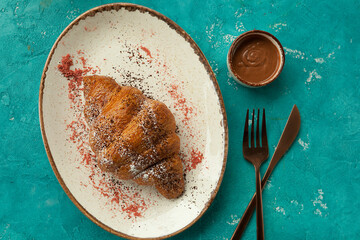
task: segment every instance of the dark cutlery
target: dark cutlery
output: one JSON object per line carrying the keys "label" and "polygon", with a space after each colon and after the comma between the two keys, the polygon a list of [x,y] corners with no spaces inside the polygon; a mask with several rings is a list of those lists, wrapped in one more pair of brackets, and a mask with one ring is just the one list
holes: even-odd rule
{"label": "dark cutlery", "polygon": [[[264,176],[262,180],[261,187],[262,191],[273,170],[279,161],[286,152],[289,149],[293,142],[295,140],[300,128],[301,120],[299,111],[296,105],[294,105],[287,122],[274,153],[269,165]],[[231,240],[237,240],[241,237],[245,230],[247,225],[251,218],[256,206],[256,202],[255,198],[256,196],[256,192],[252,198],[235,230]]]}
{"label": "dark cutlery", "polygon": [[264,239],[264,228],[263,217],[262,200],[261,183],[260,168],[263,162],[268,158],[269,154],[268,144],[267,137],[266,128],[265,113],[265,109],[263,109],[262,125],[261,138],[261,145],[260,142],[259,119],[260,119],[260,111],[258,108],[258,112],[256,128],[256,146],[255,144],[254,127],[255,123],[254,120],[255,110],[253,110],[251,128],[250,147],[249,144],[249,133],[248,129],[249,121],[249,110],[247,110],[246,120],[245,124],[243,140],[243,154],[245,159],[254,165],[255,170],[256,184],[256,209],[257,231],[257,239],[260,240]]}

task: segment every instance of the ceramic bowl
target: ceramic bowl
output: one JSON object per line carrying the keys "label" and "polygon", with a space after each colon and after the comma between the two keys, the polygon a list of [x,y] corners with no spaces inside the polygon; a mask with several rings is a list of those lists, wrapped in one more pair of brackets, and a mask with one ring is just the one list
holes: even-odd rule
{"label": "ceramic bowl", "polygon": [[[243,33],[235,39],[230,47],[227,57],[227,62],[228,70],[233,79],[242,85],[247,87],[254,88],[261,87],[267,85],[275,80],[280,74],[284,66],[285,60],[285,56],[283,48],[280,42],[276,37],[269,33],[265,31],[259,30],[254,30]],[[248,81],[240,77],[234,70],[232,66],[233,56],[236,50],[242,43],[245,38],[250,36],[261,36],[267,38],[275,46],[278,51],[280,56],[278,66],[275,73],[270,77],[264,81],[258,82],[257,83]]]}

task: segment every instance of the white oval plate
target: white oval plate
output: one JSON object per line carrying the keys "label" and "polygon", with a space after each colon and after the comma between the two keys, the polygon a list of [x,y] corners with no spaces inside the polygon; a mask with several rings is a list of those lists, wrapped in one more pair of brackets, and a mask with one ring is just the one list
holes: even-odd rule
{"label": "white oval plate", "polygon": [[[222,98],[217,81],[204,55],[188,34],[172,21],[160,13],[142,6],[124,3],[119,3],[101,6],[90,10],[81,15],[66,28],[56,41],[48,57],[42,77],[39,102],[41,128],[44,142],[50,163],[61,185],[69,197],[84,214],[101,227],[119,236],[129,238],[163,238],[172,236],[186,229],[198,220],[208,208],[217,193],[225,170],[228,140],[226,116]],[[181,141],[181,155],[184,160],[186,179],[185,193],[177,199],[169,200],[159,195],[153,187],[136,185],[131,181],[117,181],[108,174],[100,173],[87,142],[88,127],[84,121],[82,110],[84,101],[81,86],[81,76],[95,74],[111,76],[120,84],[138,87],[148,96],[164,102],[175,116]],[[67,69],[70,59],[74,65]]]}

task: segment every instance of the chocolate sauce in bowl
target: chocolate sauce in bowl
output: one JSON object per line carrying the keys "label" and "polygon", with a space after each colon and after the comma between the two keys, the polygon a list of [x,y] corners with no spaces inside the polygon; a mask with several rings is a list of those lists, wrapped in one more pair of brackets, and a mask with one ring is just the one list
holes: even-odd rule
{"label": "chocolate sauce in bowl", "polygon": [[262,35],[258,34],[251,34],[246,36],[238,42],[237,47],[234,51],[232,57],[231,63],[231,67],[236,77],[246,82],[253,83],[261,83],[266,82],[272,78],[278,71],[280,66],[280,55],[279,51],[273,42],[268,38]]}

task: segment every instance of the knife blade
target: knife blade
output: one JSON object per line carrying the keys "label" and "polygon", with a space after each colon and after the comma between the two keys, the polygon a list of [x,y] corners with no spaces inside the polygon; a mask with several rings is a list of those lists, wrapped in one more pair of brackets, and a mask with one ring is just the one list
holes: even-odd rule
{"label": "knife blade", "polygon": [[[301,119],[299,111],[296,105],[294,105],[291,112],[276,148],[269,165],[264,176],[262,180],[261,186],[263,190],[273,170],[279,161],[286,152],[290,147],[296,138],[300,128],[301,123]],[[231,240],[237,240],[241,237],[245,230],[248,223],[249,222],[256,207],[256,192],[252,198],[235,230]]]}

